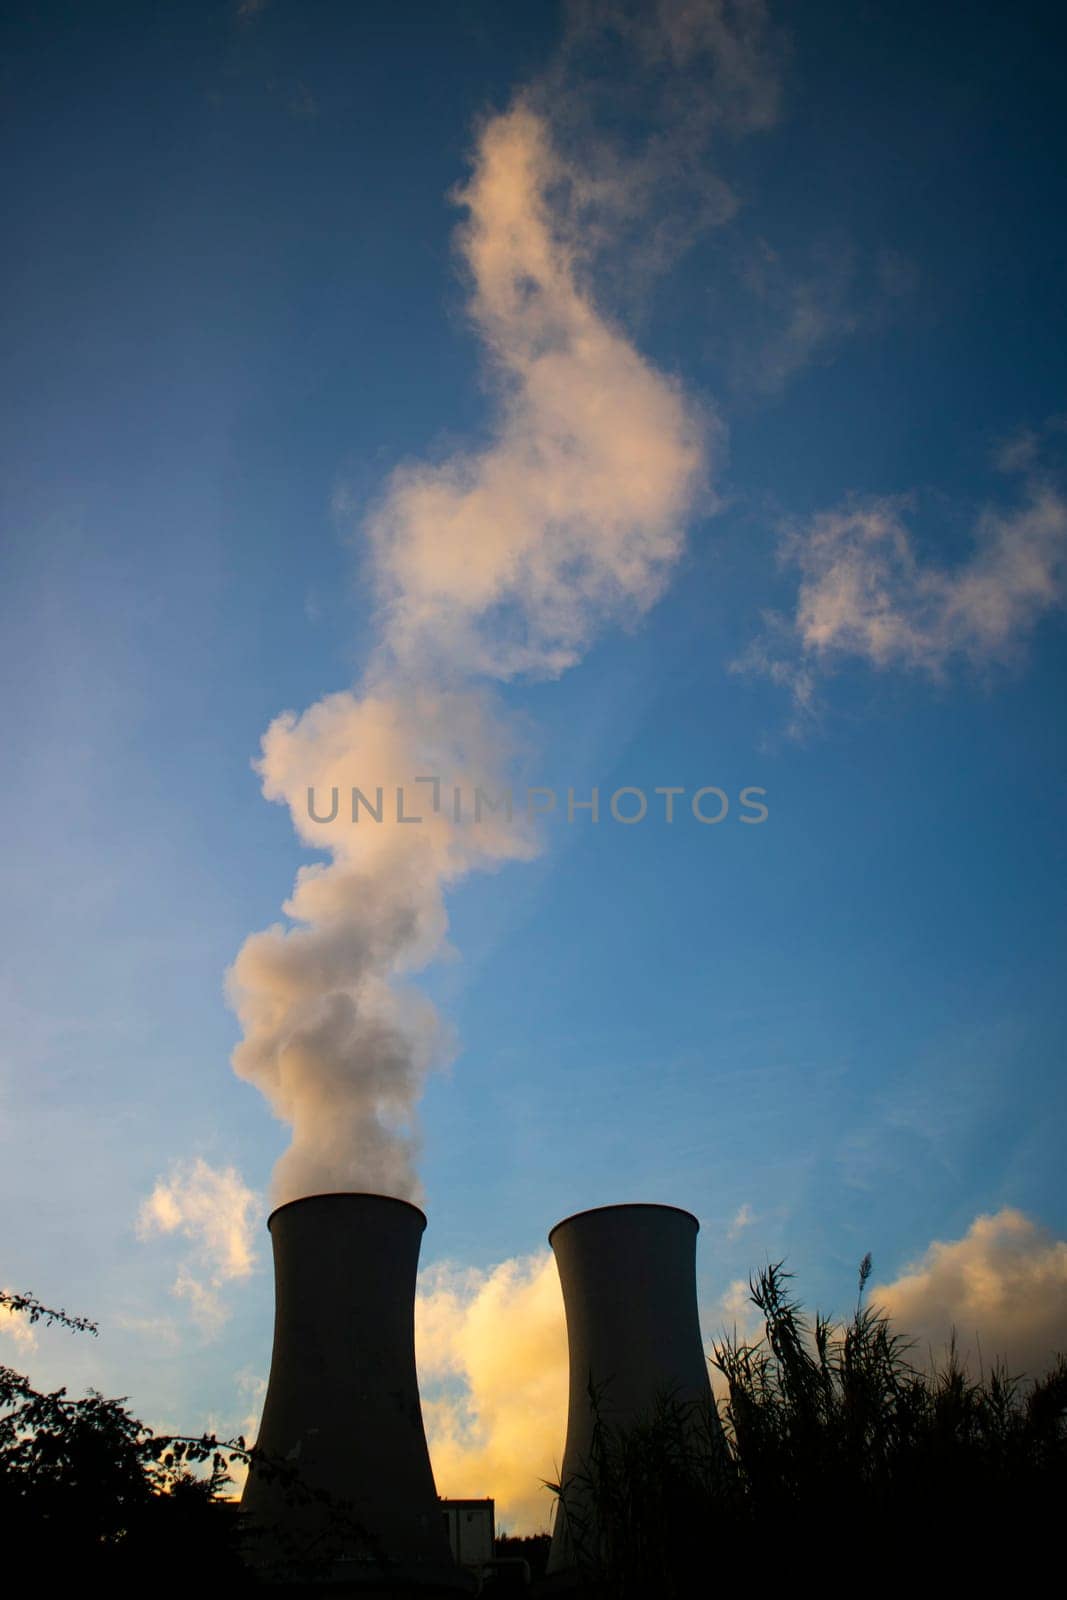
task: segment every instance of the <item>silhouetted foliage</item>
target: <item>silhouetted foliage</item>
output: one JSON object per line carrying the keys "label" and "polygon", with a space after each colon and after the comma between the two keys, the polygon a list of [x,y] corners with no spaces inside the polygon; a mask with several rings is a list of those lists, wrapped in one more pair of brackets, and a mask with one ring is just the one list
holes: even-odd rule
{"label": "silhouetted foliage", "polygon": [[[168,1578],[195,1577],[208,1562],[218,1575],[238,1585],[244,1575],[237,1548],[237,1521],[233,1507],[219,1497],[230,1481],[228,1466],[232,1458],[245,1455],[243,1441],[221,1442],[214,1438],[159,1437],[126,1410],[123,1402],[92,1391],[76,1401],[63,1389],[41,1393],[20,1373],[4,1365],[0,1369],[0,1525],[18,1533],[5,1549],[5,1569],[9,1580],[22,1569],[57,1578],[65,1571],[85,1580],[139,1576],[162,1568]],[[43,1306],[31,1296],[0,1292],[0,1303],[37,1321],[95,1335],[95,1324]]]}
{"label": "silhouetted foliage", "polygon": [[625,1596],[671,1594],[676,1573],[697,1571],[707,1549],[706,1511],[710,1503],[722,1503],[730,1469],[714,1417],[672,1395],[661,1396],[651,1416],[624,1429],[604,1420],[604,1402],[609,1385],[589,1383],[588,1392],[594,1419],[589,1458],[567,1484],[547,1484],[560,1501],[572,1555],[591,1592]]}
{"label": "silhouetted foliage", "polygon": [[728,1382],[721,1413],[725,1438],[667,1395],[640,1425],[618,1430],[602,1422],[603,1392],[590,1391],[595,1413],[594,1442],[585,1471],[566,1486],[552,1485],[568,1518],[584,1593],[619,1600],[697,1595],[725,1581],[780,1583],[790,1569],[862,1577],[865,1589],[931,1587],[1017,1574],[1042,1553],[1054,1557],[1067,1480],[1067,1362],[1061,1357],[1044,1377],[1024,1385],[999,1366],[975,1378],[966,1372],[953,1343],[943,1363],[926,1372],[912,1364],[912,1348],[863,1297],[872,1267],[869,1255],[861,1265],[856,1311],[843,1327],[817,1315],[810,1321],[788,1291],[789,1277],[781,1263],[764,1268],[750,1283],[751,1298],[763,1317],[763,1335],[751,1343],[728,1338],[714,1348],[713,1364]]}
{"label": "silhouetted foliage", "polygon": [[0,1289],[0,1307],[8,1308],[9,1312],[23,1314],[31,1325],[41,1321],[47,1326],[59,1325],[76,1332],[87,1332],[96,1337],[99,1331],[96,1323],[87,1318],[70,1316],[64,1309],[56,1310],[46,1307],[33,1296]]}
{"label": "silhouetted foliage", "polygon": [[[254,1586],[247,1560],[256,1556],[256,1534],[245,1527],[236,1502],[225,1494],[232,1487],[231,1466],[240,1461],[279,1483],[287,1502],[326,1508],[325,1527],[359,1531],[347,1508],[335,1505],[327,1494],[304,1487],[293,1464],[275,1462],[246,1447],[243,1438],[221,1441],[215,1436],[157,1435],[127,1410],[124,1399],[109,1399],[94,1390],[75,1400],[63,1389],[43,1393],[12,1368],[0,1365],[0,1527],[8,1530],[3,1569],[9,1585],[19,1577],[134,1582],[165,1590],[202,1581],[207,1574],[231,1591]],[[0,1306],[25,1313],[29,1320],[96,1335],[94,1322],[45,1307],[32,1296],[0,1291]],[[280,1546],[276,1535],[271,1551],[314,1575],[319,1553],[298,1537]],[[321,1527],[313,1539],[317,1548],[324,1541]]]}
{"label": "silhouetted foliage", "polygon": [[[951,1347],[942,1364],[927,1372],[913,1365],[912,1348],[863,1297],[872,1267],[864,1258],[854,1316],[841,1327],[818,1315],[810,1320],[788,1292],[790,1277],[779,1264],[765,1268],[749,1285],[763,1320],[763,1336],[751,1343],[729,1338],[714,1348],[713,1364],[727,1381],[721,1423],[667,1394],[644,1422],[626,1429],[611,1428],[602,1418],[603,1391],[590,1390],[596,1424],[586,1470],[567,1485],[551,1485],[566,1508],[584,1594],[608,1600],[680,1600],[735,1582],[779,1585],[793,1569],[848,1579],[862,1575],[865,1591],[947,1588],[1009,1579],[1015,1589],[1029,1564],[1058,1555],[1059,1526],[1067,1483],[1067,1362],[1061,1357],[1044,1377],[1024,1384],[998,1365],[974,1378]],[[210,1579],[231,1591],[255,1585],[246,1560],[257,1553],[233,1501],[223,1498],[236,1460],[279,1480],[287,1500],[326,1509],[311,1542],[281,1553],[286,1573],[312,1578],[334,1538],[370,1540],[347,1507],[303,1486],[293,1465],[261,1458],[240,1439],[155,1435],[116,1399],[40,1392],[12,1368],[0,1367],[0,1524],[6,1531],[3,1569],[10,1593],[68,1576],[177,1589]],[[96,1333],[92,1322],[44,1307],[31,1296],[0,1292],[0,1304],[70,1331]],[[523,1556],[537,1574],[547,1541],[500,1539],[499,1554]]]}

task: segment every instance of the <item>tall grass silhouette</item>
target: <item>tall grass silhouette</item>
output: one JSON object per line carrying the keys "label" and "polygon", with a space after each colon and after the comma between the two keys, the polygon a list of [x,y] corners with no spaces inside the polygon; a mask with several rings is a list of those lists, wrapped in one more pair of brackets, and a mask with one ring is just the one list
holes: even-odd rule
{"label": "tall grass silhouette", "polygon": [[566,1508],[581,1592],[614,1600],[702,1595],[728,1581],[777,1589],[789,1587],[805,1570],[813,1582],[861,1579],[865,1588],[959,1590],[961,1584],[1017,1577],[1031,1560],[1057,1553],[1067,1492],[1067,1362],[1062,1355],[1037,1379],[1014,1376],[999,1362],[974,1374],[961,1359],[954,1339],[941,1360],[918,1365],[915,1346],[864,1298],[871,1268],[869,1255],[861,1265],[855,1311],[845,1324],[804,1312],[781,1262],[761,1269],[748,1286],[764,1328],[752,1342],[725,1336],[710,1357],[726,1388],[719,1406],[725,1437],[667,1393],[641,1422],[621,1430],[603,1420],[605,1387],[589,1390],[596,1419],[592,1447],[582,1472],[568,1483],[548,1485]]}

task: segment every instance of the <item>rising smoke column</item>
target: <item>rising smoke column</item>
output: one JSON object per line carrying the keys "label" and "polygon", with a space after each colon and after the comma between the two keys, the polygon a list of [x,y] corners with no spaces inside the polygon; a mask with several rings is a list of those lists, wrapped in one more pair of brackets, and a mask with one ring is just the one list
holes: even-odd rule
{"label": "rising smoke column", "polygon": [[[512,737],[493,699],[491,684],[521,675],[557,675],[577,661],[605,622],[642,613],[659,597],[681,550],[685,521],[704,477],[709,427],[672,379],[655,370],[597,308],[588,286],[589,264],[566,197],[575,181],[552,142],[545,117],[521,100],[483,126],[469,182],[456,198],[467,214],[457,239],[469,279],[469,309],[497,390],[497,418],[488,444],[434,464],[407,464],[395,472],[365,524],[381,618],[380,640],[360,689],[330,694],[299,716],[285,712],[267,729],[258,766],[266,797],[287,803],[299,836],[330,859],[301,869],[281,923],[248,938],[229,973],[228,990],[245,1035],[232,1056],[236,1073],[259,1087],[294,1135],[274,1174],[276,1204],[312,1192],[357,1187],[417,1199],[415,1109],[425,1075],[441,1048],[440,1021],[406,979],[441,951],[447,928],[444,894],[464,874],[530,856],[536,847],[527,828],[500,815],[456,822],[447,803],[435,814],[411,780],[432,773],[471,796],[477,784],[492,794],[504,787]],[[383,789],[383,820],[351,822],[349,791],[356,786],[372,799]],[[313,786],[319,810],[338,788],[338,817],[328,825],[310,820],[306,795]],[[412,827],[396,821],[395,787],[425,822]]]}

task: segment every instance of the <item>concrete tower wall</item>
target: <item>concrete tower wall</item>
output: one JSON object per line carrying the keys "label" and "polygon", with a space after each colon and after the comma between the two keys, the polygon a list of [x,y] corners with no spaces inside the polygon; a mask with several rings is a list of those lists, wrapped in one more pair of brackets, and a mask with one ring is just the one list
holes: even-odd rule
{"label": "concrete tower wall", "polygon": [[281,1206],[269,1219],[275,1265],[276,1311],[270,1376],[257,1445],[266,1458],[294,1466],[304,1486],[352,1504],[347,1523],[322,1505],[293,1503],[282,1483],[264,1470],[250,1474],[241,1505],[259,1530],[257,1560],[289,1566],[305,1548],[320,1562],[327,1550],[333,1567],[325,1576],[371,1582],[385,1563],[403,1582],[458,1582],[437,1497],[425,1437],[417,1383],[414,1346],[414,1300],[419,1247],[426,1220],[422,1212],[404,1201],[371,1194],[339,1193],[313,1196]]}
{"label": "concrete tower wall", "polygon": [[[570,1373],[568,1423],[561,1478],[578,1528],[578,1517],[589,1523],[579,1480],[590,1455],[595,1418],[588,1391],[590,1379],[600,1392],[599,1415],[610,1427],[623,1427],[652,1415],[658,1398],[669,1393],[681,1404],[691,1406],[695,1427],[702,1418],[715,1417],[697,1310],[695,1252],[699,1222],[690,1213],[664,1205],[629,1204],[604,1207],[576,1214],[557,1225],[548,1236],[559,1268],[566,1314]],[[562,1506],[557,1516],[548,1571],[558,1571],[574,1564],[574,1540]]]}

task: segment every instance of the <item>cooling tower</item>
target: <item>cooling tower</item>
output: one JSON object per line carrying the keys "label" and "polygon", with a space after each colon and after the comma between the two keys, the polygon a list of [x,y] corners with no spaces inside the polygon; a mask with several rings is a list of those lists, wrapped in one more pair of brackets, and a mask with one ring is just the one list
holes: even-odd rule
{"label": "cooling tower", "polygon": [[595,1419],[589,1383],[598,1391],[599,1418],[611,1429],[651,1418],[659,1399],[668,1395],[687,1409],[688,1426],[719,1434],[698,1320],[695,1268],[697,1219],[689,1213],[667,1205],[623,1204],[584,1211],[559,1222],[549,1235],[560,1273],[566,1315],[570,1377],[568,1423],[561,1478],[565,1502],[558,1508],[548,1569],[557,1574],[574,1565],[577,1555],[595,1548],[596,1530],[583,1480],[589,1465]]}
{"label": "cooling tower", "polygon": [[265,1465],[250,1474],[241,1503],[253,1531],[249,1559],[276,1577],[379,1588],[388,1574],[389,1588],[466,1592],[467,1586],[453,1562],[435,1488],[422,1421],[414,1354],[414,1295],[424,1214],[408,1202],[373,1194],[330,1193],[297,1200],[277,1208],[269,1219],[275,1266],[276,1311],[270,1375],[257,1446]]}

